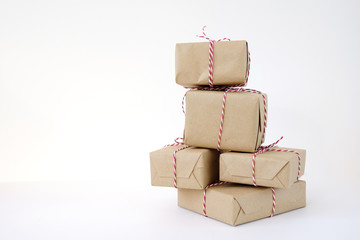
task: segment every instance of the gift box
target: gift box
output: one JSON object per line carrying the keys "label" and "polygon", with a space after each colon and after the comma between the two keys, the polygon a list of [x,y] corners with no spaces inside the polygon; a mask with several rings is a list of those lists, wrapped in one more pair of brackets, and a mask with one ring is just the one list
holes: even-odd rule
{"label": "gift box", "polygon": [[206,192],[206,198],[204,202],[204,190],[178,189],[178,205],[189,210],[202,214],[206,213],[207,216],[231,225],[237,225],[282,213],[306,206],[306,183],[303,181],[298,181],[287,189],[275,189],[272,193],[272,188],[258,187],[234,184],[226,184],[209,188]]}
{"label": "gift box", "polygon": [[186,111],[184,137],[184,144],[199,147],[217,149],[219,144],[221,150],[229,150],[245,152],[255,152],[261,144],[265,137],[265,131],[266,111],[265,109],[267,101],[266,94],[261,94],[245,92],[228,92],[225,103],[220,145],[219,140],[220,125],[222,116],[222,107],[224,92],[220,91],[191,90],[186,93]]}
{"label": "gift box", "polygon": [[288,188],[304,174],[306,155],[306,150],[300,149],[282,148],[276,147],[271,150],[255,156],[251,153],[227,152],[220,154],[220,180],[229,182],[254,185],[252,166],[253,156],[255,160],[254,169],[254,175],[257,186],[262,186],[280,188]]}
{"label": "gift box", "polygon": [[[176,162],[176,184],[178,188],[199,189],[203,189],[211,183],[218,180],[219,170],[219,154],[216,150],[197,148],[192,147],[175,152]],[[176,150],[183,148],[183,146],[170,146],[150,153],[151,177],[151,184],[154,186],[163,186],[174,187],[174,162],[173,155]]]}
{"label": "gift box", "polygon": [[[220,42],[214,42],[213,63],[213,85],[246,85],[249,68],[248,46],[246,41],[222,41]],[[208,86],[209,84],[209,42],[202,42],[198,43],[180,43],[176,44],[176,56],[175,63],[176,83],[185,87]]]}

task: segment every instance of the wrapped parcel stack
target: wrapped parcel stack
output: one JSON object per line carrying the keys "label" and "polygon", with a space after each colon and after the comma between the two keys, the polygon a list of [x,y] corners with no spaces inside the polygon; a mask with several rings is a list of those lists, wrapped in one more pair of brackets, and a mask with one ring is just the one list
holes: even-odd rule
{"label": "wrapped parcel stack", "polygon": [[210,39],[203,33],[208,42],[192,43],[180,43],[176,45],[176,83],[190,89],[185,94],[185,124],[183,141],[178,140],[156,151],[150,153],[151,173],[151,185],[156,186],[176,187],[178,191],[178,206],[231,225],[237,225],[297,209],[306,206],[306,183],[298,179],[304,174],[306,154],[306,150],[283,147],[277,147],[277,142],[269,145],[264,145],[267,122],[267,106],[268,98],[266,94],[256,90],[244,88],[247,84],[250,67],[250,55],[248,51],[248,45],[246,41],[215,41]]}

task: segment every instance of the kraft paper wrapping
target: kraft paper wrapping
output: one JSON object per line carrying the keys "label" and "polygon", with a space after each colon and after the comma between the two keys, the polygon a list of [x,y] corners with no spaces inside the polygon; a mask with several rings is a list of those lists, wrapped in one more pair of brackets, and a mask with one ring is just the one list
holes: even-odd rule
{"label": "kraft paper wrapping", "polygon": [[[234,226],[248,222],[264,218],[269,217],[272,211],[272,193],[271,188],[256,187],[234,184],[225,184],[220,186],[215,186],[208,189],[206,193],[206,212],[209,217]],[[276,204],[275,215],[306,206],[306,183],[303,181],[298,181],[289,188],[287,189],[275,189],[276,199]],[[178,205],[189,210],[202,214],[203,212],[203,195],[204,191],[200,190],[178,189]]]}
{"label": "kraft paper wrapping", "polygon": [[[253,93],[236,92],[234,93],[229,92],[226,99],[223,129],[220,149],[244,152],[255,152],[261,144],[262,137],[265,133],[264,126],[264,105],[262,95]],[[186,93],[186,111],[184,137],[184,142],[186,145],[206,148],[216,149],[218,140],[221,119],[222,107],[223,91],[215,91],[191,90]]]}
{"label": "kraft paper wrapping", "polygon": [[[262,186],[280,188],[288,188],[297,180],[299,161],[296,153],[288,152],[283,152],[270,151],[257,155],[255,159],[255,177],[257,186]],[[220,154],[220,180],[229,182],[253,185],[252,176],[252,158],[254,154],[249,153],[228,152]],[[281,148],[277,147],[273,149],[280,149],[293,150],[299,153],[301,158],[301,165],[300,176],[304,174],[306,155],[306,150],[301,149]]]}
{"label": "kraft paper wrapping", "polygon": [[[223,41],[219,42],[215,42],[214,44],[213,85],[236,85],[245,84],[248,71],[248,46],[246,41]],[[201,42],[197,43],[180,43],[176,44],[175,63],[176,83],[185,87],[192,87],[208,85],[209,75],[209,42]]]}
{"label": "kraft paper wrapping", "polygon": [[[218,180],[219,170],[219,154],[216,150],[196,148],[188,148],[178,151],[176,154],[176,162],[177,184],[177,188],[198,189],[204,189],[209,184]],[[174,187],[173,155],[174,151],[183,147],[184,146],[171,146],[150,153],[151,177],[151,184],[154,186],[163,186]]]}

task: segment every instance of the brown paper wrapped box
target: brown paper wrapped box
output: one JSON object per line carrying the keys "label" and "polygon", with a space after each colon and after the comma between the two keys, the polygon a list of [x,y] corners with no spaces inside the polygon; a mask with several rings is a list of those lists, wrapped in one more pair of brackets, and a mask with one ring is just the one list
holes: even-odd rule
{"label": "brown paper wrapped box", "polygon": [[[235,92],[229,92],[226,99],[223,129],[220,149],[244,152],[255,152],[261,144],[262,138],[265,132],[264,127],[264,104],[262,95],[253,93]],[[186,111],[184,137],[184,144],[192,146],[216,149],[218,140],[222,110],[222,102],[224,91],[215,91],[189,90],[186,95]]]}
{"label": "brown paper wrapped box", "polygon": [[[177,188],[198,189],[204,189],[209,184],[218,180],[219,170],[219,154],[216,150],[196,148],[191,147],[186,149],[181,150],[176,153],[176,162],[177,184]],[[173,155],[174,151],[183,147],[184,146],[170,146],[150,153],[151,177],[151,184],[154,186],[163,186],[174,187]]]}
{"label": "brown paper wrapped box", "polygon": [[[248,74],[248,46],[246,41],[223,41],[214,43],[213,85],[235,85],[246,84],[246,78]],[[209,85],[209,42],[200,42],[198,43],[180,43],[176,44],[175,63],[176,83],[185,87],[192,87]]]}
{"label": "brown paper wrapped box", "polygon": [[[220,186],[215,186],[208,189],[206,193],[206,212],[208,216],[231,225],[236,225],[268,217],[272,214],[272,192],[271,188],[257,187],[242,185],[228,183]],[[298,181],[289,188],[287,189],[275,189],[276,203],[275,214],[278,214],[306,206],[306,183],[303,181]],[[204,191],[200,190],[178,189],[178,205],[189,210],[202,214],[203,212],[203,197]]]}
{"label": "brown paper wrapped box", "polygon": [[[297,181],[298,170],[299,162],[297,154],[290,152],[285,152],[270,151],[257,155],[255,159],[255,177],[257,186],[262,186],[280,188],[287,188]],[[254,154],[249,153],[229,152],[220,154],[220,180],[229,182],[253,185],[252,176],[252,158]],[[299,153],[301,158],[301,168],[299,177],[304,174],[306,155],[306,150],[300,149],[281,148],[277,147],[273,149],[280,149],[293,150]]]}

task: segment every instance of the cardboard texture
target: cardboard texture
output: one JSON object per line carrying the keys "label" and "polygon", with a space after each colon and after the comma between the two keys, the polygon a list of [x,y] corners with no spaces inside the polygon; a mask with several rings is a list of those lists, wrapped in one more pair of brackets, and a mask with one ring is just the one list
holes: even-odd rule
{"label": "cardboard texture", "polygon": [[[177,184],[177,188],[198,189],[204,189],[209,184],[218,180],[219,170],[219,154],[216,150],[196,148],[187,148],[176,153],[176,162]],[[151,177],[151,184],[154,186],[163,186],[174,187],[173,168],[173,152],[184,146],[171,146],[150,153]]]}
{"label": "cardboard texture", "polygon": [[[234,85],[245,84],[248,71],[248,46],[246,41],[221,41],[214,43],[214,49],[213,82],[214,85]],[[176,44],[175,63],[176,83],[186,87],[192,87],[208,85],[209,75],[209,42],[201,42],[197,43],[180,43]]]}
{"label": "cardboard texture", "polygon": [[[270,151],[263,153],[256,156],[255,165],[255,177],[257,186],[262,186],[280,188],[287,188],[297,181],[298,169],[298,159],[297,154],[289,152],[283,152]],[[220,154],[220,180],[229,182],[253,185],[252,176],[252,160],[253,154],[249,153],[228,152]],[[301,159],[301,166],[300,177],[304,174],[306,155],[306,150],[301,149],[281,148],[277,147],[274,149],[284,149],[297,151],[300,155]]]}
{"label": "cardboard texture", "polygon": [[[257,187],[234,184],[225,184],[220,186],[215,186],[207,190],[206,197],[206,211],[208,216],[231,225],[236,225],[264,218],[269,217],[272,211],[272,193],[271,188]],[[303,181],[298,181],[289,188],[287,189],[275,189],[276,199],[276,207],[275,214],[278,214],[306,206],[306,183]],[[203,210],[203,191],[201,190],[178,189],[178,205],[189,210],[202,214]]]}
{"label": "cardboard texture", "polygon": [[[229,92],[226,99],[224,120],[221,144],[221,149],[244,152],[255,152],[261,144],[261,140],[264,133],[264,107],[263,98],[260,94],[239,92]],[[218,138],[221,119],[222,107],[223,91],[217,91],[189,90],[186,96],[186,112],[184,136],[184,142],[186,145],[206,148],[216,149]]]}

